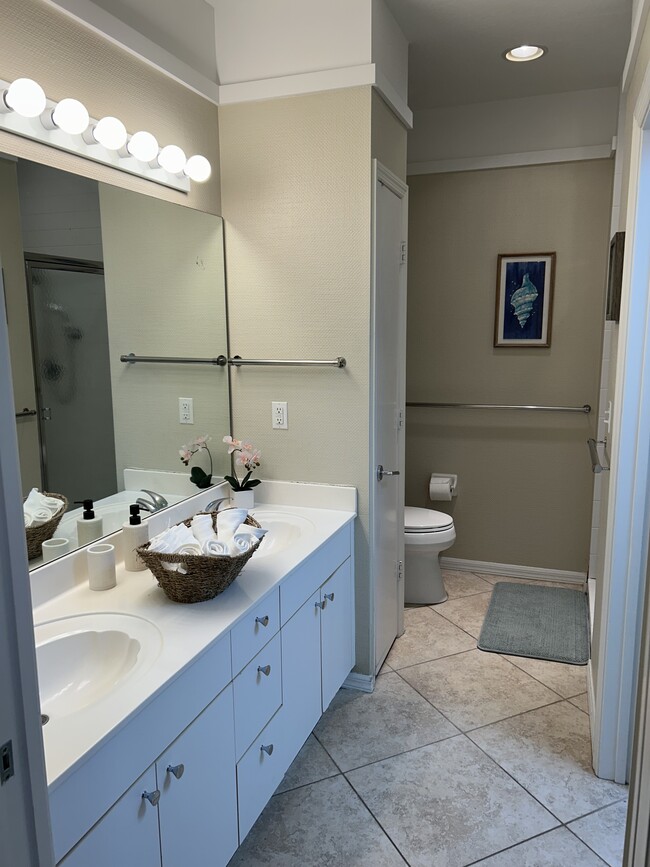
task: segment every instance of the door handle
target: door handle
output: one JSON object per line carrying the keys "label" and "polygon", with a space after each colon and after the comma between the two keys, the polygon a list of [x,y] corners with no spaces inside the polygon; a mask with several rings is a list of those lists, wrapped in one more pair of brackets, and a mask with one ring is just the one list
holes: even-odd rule
{"label": "door handle", "polygon": [[376,471],[377,480],[381,482],[384,476],[399,476],[401,471],[397,470],[389,471],[384,469],[383,465],[379,464]]}

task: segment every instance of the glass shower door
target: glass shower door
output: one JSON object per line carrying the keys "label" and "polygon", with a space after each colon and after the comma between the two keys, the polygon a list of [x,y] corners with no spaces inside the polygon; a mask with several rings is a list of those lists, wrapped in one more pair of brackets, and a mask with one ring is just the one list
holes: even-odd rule
{"label": "glass shower door", "polygon": [[32,336],[41,439],[41,457],[44,489],[51,492],[64,494],[71,503],[87,498],[100,499],[117,491],[113,414],[104,277],[102,267],[75,261],[45,260],[41,258],[26,260],[32,322]]}

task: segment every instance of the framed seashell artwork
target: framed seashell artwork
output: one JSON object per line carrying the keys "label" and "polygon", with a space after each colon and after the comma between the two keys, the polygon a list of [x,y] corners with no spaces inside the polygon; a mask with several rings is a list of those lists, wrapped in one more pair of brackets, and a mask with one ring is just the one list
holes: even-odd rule
{"label": "framed seashell artwork", "polygon": [[552,307],[556,259],[556,252],[549,253],[498,254],[494,346],[499,348],[512,347],[549,347],[551,339]]}

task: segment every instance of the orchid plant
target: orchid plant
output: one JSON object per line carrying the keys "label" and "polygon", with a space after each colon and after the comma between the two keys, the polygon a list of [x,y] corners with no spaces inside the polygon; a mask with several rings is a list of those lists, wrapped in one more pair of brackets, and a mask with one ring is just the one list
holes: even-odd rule
{"label": "orchid plant", "polygon": [[193,457],[199,452],[203,450],[207,451],[210,461],[210,470],[209,474],[197,466],[192,467],[189,480],[199,488],[208,488],[211,484],[212,474],[213,468],[211,452],[207,445],[208,441],[212,438],[206,434],[198,437],[188,445],[183,445],[179,451],[180,459],[185,466],[188,466]]}
{"label": "orchid plant", "polygon": [[260,465],[261,451],[249,443],[234,439],[230,436],[225,436],[222,441],[228,445],[228,455],[236,455],[234,459],[234,466],[240,466],[248,471],[240,481],[235,469],[232,476],[225,475],[224,478],[231,486],[234,491],[243,491],[250,490],[261,483],[261,479],[251,479],[252,474]]}

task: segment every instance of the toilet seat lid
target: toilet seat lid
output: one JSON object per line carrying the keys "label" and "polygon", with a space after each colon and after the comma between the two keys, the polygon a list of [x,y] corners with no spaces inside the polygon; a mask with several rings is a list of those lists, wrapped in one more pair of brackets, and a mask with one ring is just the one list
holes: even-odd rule
{"label": "toilet seat lid", "polygon": [[453,519],[447,514],[434,510],[422,508],[406,506],[404,512],[405,530],[413,532],[429,532],[445,530],[453,527]]}

